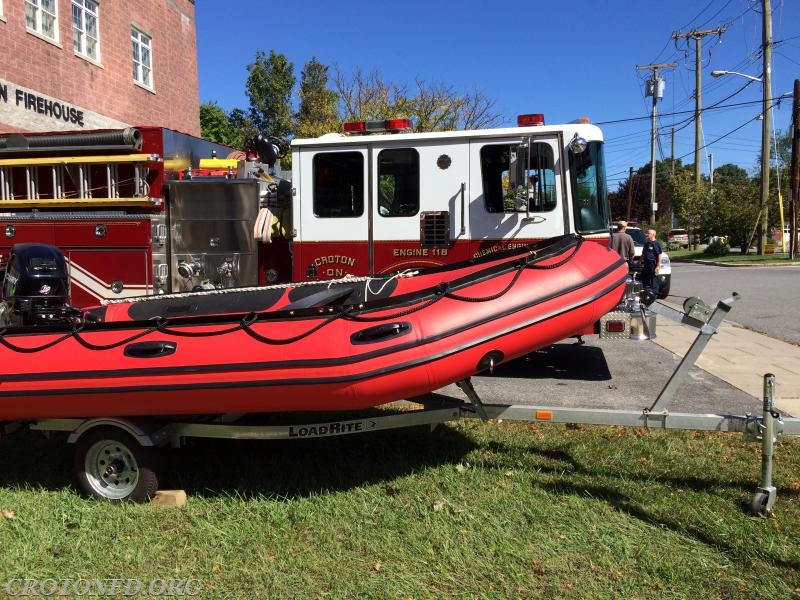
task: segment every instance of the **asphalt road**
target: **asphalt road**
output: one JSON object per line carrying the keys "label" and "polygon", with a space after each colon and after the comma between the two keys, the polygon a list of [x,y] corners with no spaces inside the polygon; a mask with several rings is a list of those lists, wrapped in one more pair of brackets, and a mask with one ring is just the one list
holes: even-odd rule
{"label": "asphalt road", "polygon": [[[581,346],[570,339],[498,367],[493,374],[483,374],[472,378],[475,389],[484,402],[611,409],[640,410],[651,406],[679,363],[680,358],[650,341],[602,340],[595,336],[587,336]],[[741,299],[735,303],[727,320],[777,338],[800,344],[800,322],[793,307],[800,295],[800,267],[726,267],[673,262],[671,294],[667,302],[681,306],[685,298],[695,296],[712,305],[738,291]],[[760,401],[697,367],[691,369],[676,401],[667,408],[674,412],[731,414],[760,413]],[[437,392],[460,400],[465,398],[463,392],[453,384]]]}
{"label": "asphalt road", "polygon": [[[525,357],[498,366],[493,374],[482,374],[472,378],[473,385],[484,403],[491,403],[631,410],[641,410],[651,407],[681,359],[651,341],[615,340],[600,339],[596,336],[586,336],[582,345],[570,340],[544,348]],[[685,382],[680,389],[677,400],[667,407],[671,412],[704,413],[739,415],[761,412],[761,403],[749,395],[697,367],[691,369]],[[460,400],[466,399],[463,392],[454,384],[436,392]]]}
{"label": "asphalt road", "polygon": [[718,300],[730,297],[734,291],[740,293],[740,298],[734,305],[728,320],[773,337],[800,345],[800,321],[797,317],[798,311],[797,303],[800,298],[800,267],[732,267],[673,262],[671,294],[667,301],[681,305],[685,297],[696,296],[708,304],[715,304]]}

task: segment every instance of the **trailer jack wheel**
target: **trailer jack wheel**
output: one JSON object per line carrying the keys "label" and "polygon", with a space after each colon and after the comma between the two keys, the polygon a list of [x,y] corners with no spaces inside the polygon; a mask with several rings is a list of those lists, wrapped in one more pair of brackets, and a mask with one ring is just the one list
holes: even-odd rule
{"label": "trailer jack wheel", "polygon": [[159,456],[157,449],[142,446],[129,434],[113,428],[101,428],[89,432],[78,441],[75,451],[75,473],[79,487],[90,496],[113,501],[129,500],[139,502],[146,501],[158,490]]}
{"label": "trailer jack wheel", "polygon": [[775,492],[770,490],[763,490],[759,489],[754,495],[750,503],[749,509],[752,516],[767,517],[772,513],[772,507],[774,504],[775,496]]}

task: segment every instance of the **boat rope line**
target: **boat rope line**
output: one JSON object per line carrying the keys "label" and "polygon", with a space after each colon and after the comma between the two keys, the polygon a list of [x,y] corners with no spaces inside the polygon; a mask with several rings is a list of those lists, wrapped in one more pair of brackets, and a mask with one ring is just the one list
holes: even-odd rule
{"label": "boat rope line", "polygon": [[[512,267],[515,271],[513,278],[505,288],[499,292],[485,297],[473,297],[463,296],[448,290],[450,284],[446,283],[439,284],[437,292],[430,300],[408,309],[391,315],[383,315],[379,317],[368,317],[361,315],[347,315],[347,319],[360,322],[372,322],[398,319],[428,307],[446,297],[454,300],[466,302],[486,302],[498,299],[510,291],[517,282],[526,268],[533,269],[553,269],[564,265],[574,258],[583,242],[583,238],[577,238],[570,253],[564,258],[551,265],[537,265],[537,252],[533,252],[527,257],[517,260]],[[542,260],[549,257],[539,257],[538,260]]]}
{"label": "boat rope line", "polygon": [[[431,306],[444,298],[465,302],[486,302],[496,300],[509,292],[519,280],[525,269],[552,269],[562,266],[574,258],[583,241],[582,237],[578,238],[567,256],[555,263],[548,265],[535,264],[545,257],[538,257],[533,253],[527,257],[513,261],[513,266],[498,265],[504,269],[513,269],[514,275],[504,289],[494,294],[482,297],[474,297],[464,296],[450,290],[451,282],[440,283],[429,293],[430,297],[415,303],[410,307],[390,315],[384,314],[372,317],[356,313],[363,305],[341,307],[307,330],[290,337],[278,339],[265,336],[252,329],[252,325],[259,321],[259,314],[255,312],[248,313],[235,325],[216,330],[193,331],[172,327],[168,318],[159,316],[152,319],[152,325],[124,339],[106,344],[95,344],[88,341],[81,335],[86,324],[84,320],[75,321],[72,330],[57,338],[36,347],[26,347],[13,344],[4,337],[9,327],[0,329],[0,344],[13,351],[20,353],[34,353],[48,349],[70,338],[74,338],[79,344],[88,349],[98,351],[109,350],[123,346],[156,331],[178,337],[211,337],[229,334],[241,330],[257,341],[271,345],[285,345],[299,341],[317,332],[330,323],[340,318],[357,322],[391,321],[407,316]],[[469,285],[481,280],[480,273],[474,273],[466,278],[464,285]],[[492,267],[492,272],[499,267]]]}
{"label": "boat rope line", "polygon": [[[223,365],[215,364],[198,367],[194,365],[168,368],[169,374],[181,375],[187,373],[207,373],[221,371],[228,372],[257,369],[262,371],[292,367],[312,370],[326,367],[347,365],[358,361],[369,360],[397,352],[408,350],[423,343],[420,339],[388,348],[378,349],[356,355],[332,358],[301,360],[270,360]],[[446,332],[424,338],[424,343],[436,342],[464,332],[497,319],[505,317],[519,309],[531,308],[582,288],[603,281],[621,265],[620,261],[581,283],[532,300],[524,305],[512,308],[480,321],[468,322]],[[493,330],[474,343],[484,343],[503,335],[547,320],[591,302],[624,285],[627,277],[626,273],[587,298],[575,301],[542,314],[538,314],[523,322],[514,324],[499,330]],[[147,376],[164,373],[164,367],[113,371],[106,370],[91,371],[83,370],[67,374],[93,379],[128,375]],[[65,378],[65,372],[31,373],[3,376],[3,381],[39,381]],[[68,391],[57,391],[52,390],[46,393],[71,393]],[[7,395],[0,386],[0,398]]]}
{"label": "boat rope line", "polygon": [[[532,317],[523,322],[514,324],[466,343],[431,354],[382,367],[368,372],[362,372],[348,375],[295,377],[291,379],[223,382],[214,385],[220,389],[235,389],[244,387],[261,388],[286,385],[329,384],[351,383],[400,372],[419,365],[431,363],[459,352],[491,342],[495,339],[513,332],[526,329],[546,321],[566,315],[589,304],[609,291],[624,284],[624,278],[609,284],[606,288],[595,293],[589,298],[585,298]],[[152,384],[121,387],[83,388],[77,391],[90,394],[121,393],[132,391],[168,391],[206,389],[208,382],[174,385]],[[68,395],[77,392],[71,389],[52,389],[45,393],[52,395]],[[15,395],[36,396],[43,394],[37,390],[29,392],[11,392]],[[326,365],[308,365],[307,369],[312,372],[313,368]],[[273,366],[263,365],[259,368],[276,368]],[[8,394],[0,390],[0,398]],[[192,366],[192,373],[197,370]]]}
{"label": "boat rope line", "polygon": [[[303,281],[293,283],[275,284],[264,286],[257,286],[203,290],[191,292],[191,298],[230,294],[255,293],[281,289],[315,286],[319,286],[320,282],[316,281]],[[158,294],[125,298],[104,299],[100,300],[100,305],[129,304],[162,301],[174,299],[185,299],[187,295],[186,291],[168,294]],[[348,275],[342,278],[328,280],[327,285],[328,289],[338,284],[360,283],[365,282],[367,286],[373,281],[384,281],[388,283],[397,278],[413,277],[414,273],[407,270],[395,274],[390,277],[386,276],[358,276]]]}
{"label": "boat rope line", "polygon": [[5,333],[9,330],[5,326],[0,332],[0,343],[11,350],[20,353],[33,353],[45,350],[73,336],[73,332],[68,332],[62,336],[40,346],[31,348],[21,347],[11,343],[5,337]]}
{"label": "boat rope line", "polygon": [[563,259],[555,263],[547,265],[542,265],[535,263],[530,263],[525,266],[528,268],[542,270],[548,270],[558,268],[566,264],[573,259],[584,242],[584,238],[578,238],[570,254]]}
{"label": "boat rope line", "polygon": [[318,331],[322,328],[353,309],[346,309],[332,315],[328,318],[323,320],[312,328],[293,337],[281,339],[269,338],[258,333],[249,326],[257,320],[257,314],[253,313],[247,316],[239,323],[242,330],[254,339],[260,342],[271,345],[283,345],[293,343],[302,339]]}

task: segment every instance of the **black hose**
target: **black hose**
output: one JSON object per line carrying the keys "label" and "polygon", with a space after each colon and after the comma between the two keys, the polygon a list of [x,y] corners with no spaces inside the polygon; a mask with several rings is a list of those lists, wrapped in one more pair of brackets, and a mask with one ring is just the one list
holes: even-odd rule
{"label": "black hose", "polygon": [[134,128],[125,129],[103,132],[95,132],[60,134],[39,135],[11,134],[5,137],[0,137],[0,149],[18,149],[86,146],[113,146],[126,147],[140,151],[143,141],[141,130]]}

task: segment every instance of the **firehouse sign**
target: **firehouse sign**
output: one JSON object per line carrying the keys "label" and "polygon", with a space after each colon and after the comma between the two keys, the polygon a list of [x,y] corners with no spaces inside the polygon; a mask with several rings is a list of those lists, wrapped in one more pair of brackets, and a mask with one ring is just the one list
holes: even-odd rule
{"label": "firehouse sign", "polygon": [[72,130],[86,128],[121,127],[125,124],[29,89],[0,80],[0,125],[6,124],[29,130]]}

